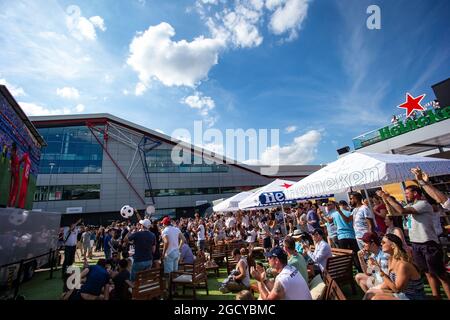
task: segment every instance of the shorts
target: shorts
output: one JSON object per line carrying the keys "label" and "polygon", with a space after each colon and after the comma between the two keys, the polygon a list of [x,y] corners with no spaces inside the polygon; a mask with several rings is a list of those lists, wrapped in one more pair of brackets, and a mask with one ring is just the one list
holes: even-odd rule
{"label": "shorts", "polygon": [[272,247],[271,239],[270,237],[266,237],[265,239],[264,237],[263,244],[264,249],[271,249]]}
{"label": "shorts", "polygon": [[152,260],[147,260],[149,261],[133,262],[131,270],[131,277],[130,275],[131,281],[135,281],[136,277],[136,275],[138,272],[151,269],[152,265]]}
{"label": "shorts", "polygon": [[198,240],[197,243],[198,249],[204,251],[205,249],[206,240]]}
{"label": "shorts", "polygon": [[175,249],[176,250],[172,250],[164,259],[164,273],[167,274],[172,273],[170,272],[178,271],[178,264],[180,255],[179,250]]}
{"label": "shorts", "polygon": [[443,257],[443,253],[440,245],[433,241],[428,241],[424,243],[412,243],[412,250],[413,258],[414,262],[418,268],[422,272],[429,273],[438,276],[444,276],[446,273],[446,269],[444,263]]}

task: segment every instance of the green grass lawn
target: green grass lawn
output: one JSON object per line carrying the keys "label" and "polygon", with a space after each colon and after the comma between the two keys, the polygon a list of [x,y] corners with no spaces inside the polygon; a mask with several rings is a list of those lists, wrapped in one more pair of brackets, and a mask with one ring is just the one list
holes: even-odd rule
{"label": "green grass lawn", "polygon": [[[53,279],[49,279],[50,271],[38,271],[31,281],[26,282],[21,285],[19,290],[19,294],[25,297],[26,300],[59,300],[62,293],[63,284],[61,277],[61,268],[53,272]],[[206,289],[197,289],[197,300],[235,300],[235,293],[230,293],[224,294],[219,291],[220,284],[224,281],[227,276],[226,271],[226,266],[219,268],[220,273],[218,278],[212,271],[208,276],[208,281],[209,295],[206,295]],[[351,287],[349,284],[341,288],[348,300],[361,300],[363,297],[363,291],[357,286],[357,290],[355,295],[352,294]],[[192,292],[190,289],[186,289],[186,296],[181,296],[182,293],[181,286],[178,290],[179,295],[173,299],[192,299]],[[426,281],[425,289],[428,296],[431,296],[431,290]],[[95,258],[87,261],[91,264],[95,264],[97,259]],[[82,268],[82,262],[76,262],[75,265]],[[441,288],[441,294],[443,298],[446,297]],[[255,280],[251,280],[252,284]],[[356,275],[356,270],[353,271]]]}

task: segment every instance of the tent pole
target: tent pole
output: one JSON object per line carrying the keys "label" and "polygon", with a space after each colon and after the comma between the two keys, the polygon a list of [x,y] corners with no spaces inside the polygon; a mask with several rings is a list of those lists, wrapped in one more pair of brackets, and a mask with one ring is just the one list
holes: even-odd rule
{"label": "tent pole", "polygon": [[285,237],[287,234],[287,229],[285,216],[284,207],[282,203],[281,206],[283,217],[284,225]]}

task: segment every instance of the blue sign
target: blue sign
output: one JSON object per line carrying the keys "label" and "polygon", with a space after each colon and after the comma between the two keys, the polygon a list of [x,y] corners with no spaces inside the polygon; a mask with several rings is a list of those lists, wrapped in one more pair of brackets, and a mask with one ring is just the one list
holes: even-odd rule
{"label": "blue sign", "polygon": [[279,192],[269,192],[260,194],[259,199],[261,205],[264,205],[273,204],[285,202],[285,194],[281,191],[277,191]]}

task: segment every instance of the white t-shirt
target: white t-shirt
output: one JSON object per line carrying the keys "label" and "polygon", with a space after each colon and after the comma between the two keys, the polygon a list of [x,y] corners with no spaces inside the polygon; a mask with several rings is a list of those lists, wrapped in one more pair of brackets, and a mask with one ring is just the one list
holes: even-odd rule
{"label": "white t-shirt", "polygon": [[439,214],[433,212],[433,208],[427,201],[423,200],[418,200],[412,205],[407,206],[414,208],[418,213],[410,215],[411,217],[411,227],[409,233],[410,241],[416,243],[423,243],[429,241],[434,241],[439,244],[439,242],[434,226],[435,217],[434,216]]}
{"label": "white t-shirt", "polygon": [[375,227],[376,225],[375,218],[373,212],[365,205],[360,206],[360,207],[353,209],[352,213],[353,217],[353,225],[356,237],[357,238],[362,238],[364,234],[365,233],[369,231],[369,226],[366,219],[372,219]]}
{"label": "white t-shirt", "polygon": [[168,254],[174,250],[178,250],[179,240],[179,235],[181,232],[177,227],[169,226],[168,226],[163,230],[162,235],[163,239],[166,235],[168,239],[168,247],[166,253]]}
{"label": "white t-shirt", "polygon": [[242,222],[242,226],[246,228],[250,227],[249,226],[249,217],[245,215],[244,217],[243,215]]}
{"label": "white t-shirt", "polygon": [[197,240],[203,240],[207,239],[205,237],[205,229],[203,225],[202,224],[198,226],[197,236]]}
{"label": "white t-shirt", "polygon": [[256,242],[257,233],[256,233],[254,229],[249,232],[248,233],[247,239],[245,240],[249,243],[253,243]]}
{"label": "white t-shirt", "polygon": [[312,300],[311,294],[308,286],[306,282],[299,272],[296,268],[288,265],[286,265],[283,269],[281,273],[276,277],[275,281],[278,281],[284,289],[285,295],[285,300]]}
{"label": "white t-shirt", "polygon": [[234,228],[236,224],[236,219],[233,217],[229,217],[225,222],[226,227],[229,228]]}
{"label": "white t-shirt", "polygon": [[70,227],[64,227],[64,230],[63,239],[67,239],[65,243],[66,246],[76,246],[77,244],[77,236],[79,231],[78,227],[75,227],[75,228],[68,237],[69,230],[70,232]]}

